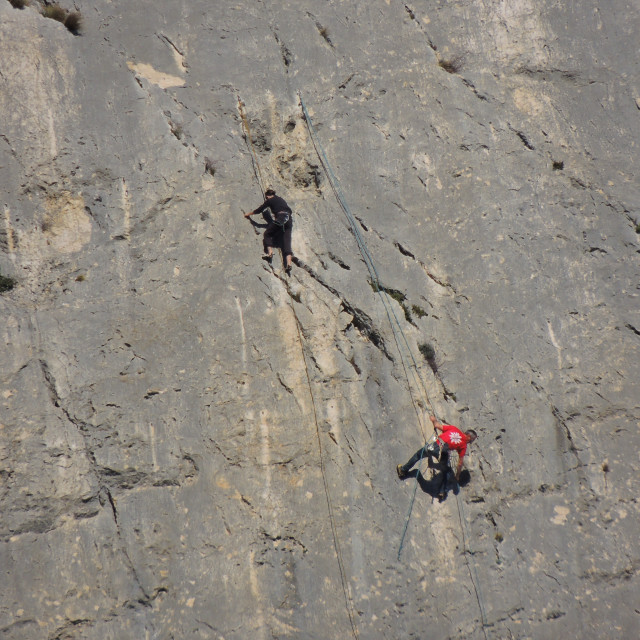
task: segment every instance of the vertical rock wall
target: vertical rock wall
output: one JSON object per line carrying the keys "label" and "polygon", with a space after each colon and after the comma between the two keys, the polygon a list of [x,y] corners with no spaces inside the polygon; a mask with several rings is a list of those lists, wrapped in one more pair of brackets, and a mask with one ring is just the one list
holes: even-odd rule
{"label": "vertical rock wall", "polygon": [[[0,295],[0,475],[2,490],[0,630],[5,638],[373,638],[632,638],[639,633],[637,532],[640,306],[638,153],[640,104],[637,40],[640,10],[634,2],[611,3],[390,1],[140,2],[78,2],[85,24],[79,37],[38,13],[36,4],[21,10],[0,2],[0,273],[17,284]],[[431,434],[423,409],[430,405],[441,419],[480,432],[467,460],[472,482],[438,503],[430,480],[399,482],[394,472]],[[260,260],[262,230],[241,216],[261,203],[260,182],[273,186],[294,206],[294,251],[299,262],[288,279],[276,258],[273,270]],[[383,284],[418,369],[402,350],[301,115],[300,91]],[[410,504],[412,509],[400,560],[397,553]],[[253,150],[244,132],[239,100],[244,104]],[[422,344],[435,349],[431,364],[418,351]]]}

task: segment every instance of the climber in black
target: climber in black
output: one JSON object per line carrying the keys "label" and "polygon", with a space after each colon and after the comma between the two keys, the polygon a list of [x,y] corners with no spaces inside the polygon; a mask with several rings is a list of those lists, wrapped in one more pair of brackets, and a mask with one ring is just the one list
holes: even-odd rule
{"label": "climber in black", "polygon": [[291,249],[292,221],[292,210],[284,199],[276,194],[275,190],[268,188],[265,193],[265,202],[253,211],[244,214],[247,219],[256,214],[264,212],[268,208],[272,213],[263,237],[263,243],[265,255],[263,259],[271,265],[274,247],[281,247],[285,260],[285,272],[290,275],[293,254]]}

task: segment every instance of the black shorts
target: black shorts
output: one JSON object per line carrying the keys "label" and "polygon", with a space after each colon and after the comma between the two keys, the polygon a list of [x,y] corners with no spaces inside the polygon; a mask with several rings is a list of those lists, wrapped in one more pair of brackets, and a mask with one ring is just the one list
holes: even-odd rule
{"label": "black shorts", "polygon": [[277,224],[272,221],[269,222],[267,228],[264,233],[263,242],[265,253],[268,253],[267,248],[269,247],[282,249],[284,255],[292,255],[291,239],[292,237],[292,229],[293,225],[291,216],[284,226]]}

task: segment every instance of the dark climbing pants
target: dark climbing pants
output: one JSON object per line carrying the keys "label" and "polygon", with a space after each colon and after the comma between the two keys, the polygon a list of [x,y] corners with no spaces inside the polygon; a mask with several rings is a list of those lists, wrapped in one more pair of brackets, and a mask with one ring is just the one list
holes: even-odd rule
{"label": "dark climbing pants", "polygon": [[270,221],[264,233],[263,240],[263,244],[265,253],[268,253],[268,247],[277,248],[281,248],[285,256],[292,255],[292,248],[291,244],[292,232],[292,220],[291,218],[282,226]]}

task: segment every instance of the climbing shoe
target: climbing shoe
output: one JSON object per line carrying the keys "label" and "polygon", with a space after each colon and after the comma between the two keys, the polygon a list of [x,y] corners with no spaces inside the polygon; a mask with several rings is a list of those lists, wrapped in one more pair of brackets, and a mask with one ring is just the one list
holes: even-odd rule
{"label": "climbing shoe", "polygon": [[397,474],[400,480],[402,480],[406,478],[407,477],[407,473],[404,469],[402,464],[398,464],[396,468]]}
{"label": "climbing shoe", "polygon": [[272,264],[272,257],[274,256],[267,255],[266,256],[262,256],[262,259],[266,261],[268,264]]}
{"label": "climbing shoe", "polygon": [[291,266],[287,266],[285,269],[285,273],[288,275],[292,274],[291,273]]}

